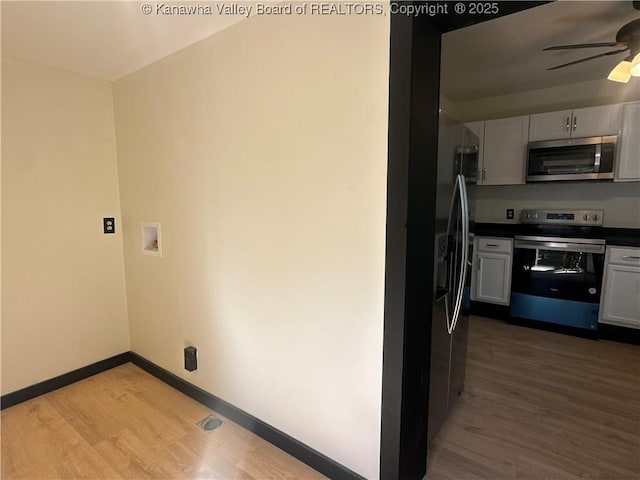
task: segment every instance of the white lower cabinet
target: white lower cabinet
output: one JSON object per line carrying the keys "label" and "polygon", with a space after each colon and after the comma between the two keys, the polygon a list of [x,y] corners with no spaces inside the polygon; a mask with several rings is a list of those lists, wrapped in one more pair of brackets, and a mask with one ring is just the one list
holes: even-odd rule
{"label": "white lower cabinet", "polygon": [[504,305],[510,305],[511,275],[513,244],[513,239],[486,237],[475,237],[474,242],[474,252],[471,300]]}
{"label": "white lower cabinet", "polygon": [[607,247],[599,319],[601,323],[640,329],[640,248],[620,247]]}

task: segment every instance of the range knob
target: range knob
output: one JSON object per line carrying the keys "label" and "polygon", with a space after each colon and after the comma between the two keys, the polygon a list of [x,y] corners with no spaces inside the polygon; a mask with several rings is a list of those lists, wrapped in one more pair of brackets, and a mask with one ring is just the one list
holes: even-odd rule
{"label": "range knob", "polygon": [[587,221],[591,220],[591,216],[589,214],[585,214],[583,217],[584,220]]}
{"label": "range knob", "polygon": [[533,216],[532,214],[533,219],[538,219],[538,215],[539,217],[538,213],[533,213]]}
{"label": "range knob", "polygon": [[592,217],[592,219],[595,223],[596,222],[599,220],[599,216],[596,214],[595,213]]}

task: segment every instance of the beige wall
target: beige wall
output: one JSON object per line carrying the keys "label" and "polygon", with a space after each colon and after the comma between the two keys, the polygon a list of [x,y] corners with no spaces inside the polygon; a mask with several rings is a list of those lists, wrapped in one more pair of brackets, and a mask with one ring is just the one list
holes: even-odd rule
{"label": "beige wall", "polygon": [[[125,255],[132,350],[270,424],[370,479],[378,476],[384,283],[389,18],[385,17],[347,16],[258,16],[241,23],[115,83],[114,88],[119,170],[125,233]],[[144,221],[161,222],[164,256],[160,258],[141,255],[140,223]],[[183,347],[191,343],[198,347],[200,369],[190,374],[183,369]]]}
{"label": "beige wall", "polygon": [[129,350],[122,244],[121,234],[102,235],[102,216],[114,216],[120,220],[113,110],[110,84],[52,68],[15,60],[3,60],[2,65],[2,326],[2,394],[8,393],[119,353]]}
{"label": "beige wall", "polygon": [[[611,182],[603,182],[563,183],[531,184],[511,186],[479,186],[476,190],[476,222],[514,223],[518,221],[520,210],[528,208],[604,209],[603,226],[610,227],[640,228],[640,183],[636,182],[615,183]],[[515,208],[515,221],[507,221],[505,218],[507,208]]]}

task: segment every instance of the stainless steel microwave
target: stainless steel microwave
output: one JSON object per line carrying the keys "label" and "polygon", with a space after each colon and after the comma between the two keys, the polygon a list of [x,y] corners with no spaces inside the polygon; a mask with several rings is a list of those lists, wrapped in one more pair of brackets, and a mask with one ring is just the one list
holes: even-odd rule
{"label": "stainless steel microwave", "polygon": [[616,135],[608,136],[532,142],[528,144],[527,163],[527,182],[581,180],[604,180],[613,179],[617,139]]}

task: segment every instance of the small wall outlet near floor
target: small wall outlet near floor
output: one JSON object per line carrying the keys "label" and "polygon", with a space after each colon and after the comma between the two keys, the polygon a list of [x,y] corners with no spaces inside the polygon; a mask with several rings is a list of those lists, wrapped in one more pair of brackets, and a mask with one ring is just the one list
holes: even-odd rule
{"label": "small wall outlet near floor", "polygon": [[188,371],[195,371],[197,368],[197,351],[196,347],[189,346],[184,349],[184,368]]}
{"label": "small wall outlet near floor", "polygon": [[506,212],[506,219],[510,219],[510,220],[514,219],[514,209],[507,209]]}

